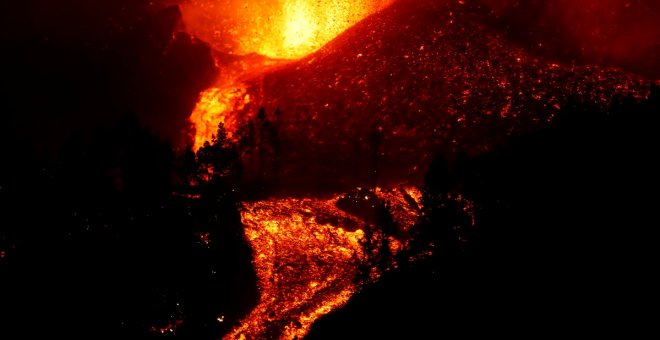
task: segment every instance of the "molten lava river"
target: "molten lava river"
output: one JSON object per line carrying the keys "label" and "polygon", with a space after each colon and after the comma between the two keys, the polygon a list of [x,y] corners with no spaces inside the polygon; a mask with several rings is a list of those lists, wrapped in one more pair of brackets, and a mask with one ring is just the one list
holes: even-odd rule
{"label": "molten lava river", "polygon": [[[274,199],[244,204],[242,215],[246,236],[254,251],[254,260],[261,297],[259,304],[226,339],[248,338],[264,338],[299,339],[306,335],[314,321],[321,316],[345,304],[361,285],[377,279],[381,273],[374,264],[375,258],[384,262],[385,270],[396,266],[392,256],[406,246],[405,241],[418,215],[421,193],[413,188],[400,188],[389,191],[378,189],[375,196],[365,198],[389,203],[393,218],[399,230],[397,237],[387,237],[378,232],[370,232],[370,241],[379,246],[365,247],[366,237],[364,229],[371,228],[360,219],[338,208],[337,202],[341,197],[326,200],[318,199]],[[383,237],[387,238],[390,255],[385,257],[376,249],[383,243]]]}
{"label": "molten lava river", "polygon": [[[260,303],[225,339],[253,339],[262,338],[299,339],[305,336],[317,318],[345,304],[363,283],[376,279],[381,274],[371,263],[378,253],[365,253],[365,222],[337,208],[336,203],[340,197],[328,200],[312,198],[302,199],[276,198],[255,202],[244,203],[241,213],[247,239],[252,248],[260,293]],[[214,47],[220,73],[215,86],[203,92],[190,120],[195,127],[194,150],[198,149],[207,141],[211,140],[220,123],[224,124],[229,138],[233,140],[242,121],[235,113],[246,109],[253,103],[243,81],[302,58],[317,50],[358,21],[388,5],[392,0],[275,0],[253,2],[193,0],[182,8],[188,30]],[[415,188],[402,188],[389,192],[377,190],[378,199],[387,199],[400,232],[404,232],[415,223],[418,213],[417,205],[421,195]],[[406,245],[394,237],[389,244],[392,255]],[[374,230],[369,237],[374,240],[383,238]],[[392,259],[387,258],[387,266],[395,265]],[[370,268],[364,276],[364,268]]]}

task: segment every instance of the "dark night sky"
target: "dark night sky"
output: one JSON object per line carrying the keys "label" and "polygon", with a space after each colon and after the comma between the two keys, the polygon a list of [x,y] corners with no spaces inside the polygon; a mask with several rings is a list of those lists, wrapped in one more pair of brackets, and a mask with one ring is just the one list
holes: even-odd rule
{"label": "dark night sky", "polygon": [[129,111],[135,112],[146,123],[165,137],[179,140],[186,125],[186,119],[194,104],[198,94],[214,79],[215,71],[209,48],[184,34],[176,34],[184,29],[178,11],[163,4],[149,5],[147,1],[124,0],[91,2],[72,0],[54,2],[34,0],[11,5],[3,11],[2,29],[3,101],[3,115],[9,118],[11,128],[21,137],[40,148],[55,149],[77,130],[88,134],[98,127],[114,124],[118,118]]}
{"label": "dark night sky", "polygon": [[[164,8],[180,0],[101,0],[97,1],[71,0],[57,1],[27,0],[5,4],[1,14],[0,31],[4,120],[15,133],[42,148],[46,145],[51,149],[65,140],[75,131],[91,131],[98,126],[112,124],[126,111],[135,111],[143,121],[164,136],[180,141],[189,114],[200,91],[212,83],[215,71],[208,46],[183,35],[173,36],[184,28],[176,11],[162,12]],[[651,78],[660,78],[660,24],[656,19],[660,10],[660,4],[652,0],[560,1],[536,0],[523,2],[482,0],[490,6],[492,24],[515,43],[533,50],[541,56],[565,62],[614,64]]]}

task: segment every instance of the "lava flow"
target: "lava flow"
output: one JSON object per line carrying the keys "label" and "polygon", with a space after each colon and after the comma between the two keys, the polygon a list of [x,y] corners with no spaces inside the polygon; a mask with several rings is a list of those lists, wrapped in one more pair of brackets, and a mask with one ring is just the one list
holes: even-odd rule
{"label": "lava flow", "polygon": [[[371,281],[381,275],[371,262],[378,257],[388,268],[394,265],[393,256],[385,257],[379,251],[379,246],[365,246],[368,242],[379,243],[386,236],[391,255],[404,248],[412,227],[418,216],[421,193],[413,188],[399,188],[395,190],[376,190],[374,195],[370,192],[330,199],[272,199],[244,204],[242,215],[246,236],[254,252],[254,261],[261,298],[259,304],[226,339],[244,338],[253,339],[269,338],[290,339],[300,339],[307,334],[313,322],[319,317],[345,304],[352,295],[358,290],[362,280]],[[384,235],[365,220],[339,208],[342,203],[350,208],[356,206],[365,202],[372,206],[386,201],[397,229],[397,237]]]}
{"label": "lava flow", "polygon": [[[360,268],[367,266],[374,254],[365,254],[363,221],[336,208],[336,199],[327,201],[315,199],[276,199],[244,204],[242,215],[246,236],[254,252],[254,261],[261,296],[260,303],[227,338],[278,338],[285,339],[302,338],[317,318],[342,305],[358,290]],[[229,139],[233,139],[234,135],[245,122],[237,112],[257,111],[245,82],[280,66],[301,58],[317,50],[355,23],[389,4],[390,0],[339,1],[287,0],[259,2],[255,4],[240,6],[231,1],[225,2],[194,1],[182,8],[190,31],[212,44],[216,51],[216,60],[220,70],[217,85],[203,92],[190,119],[195,128],[194,149],[198,149],[211,139],[220,123],[224,125]],[[417,211],[402,199],[395,199],[402,195],[420,197],[413,188],[393,193],[378,191],[379,195],[393,201],[401,230],[407,230],[416,221]],[[401,249],[403,243],[392,239],[392,252]],[[344,230],[353,225],[352,231]]]}

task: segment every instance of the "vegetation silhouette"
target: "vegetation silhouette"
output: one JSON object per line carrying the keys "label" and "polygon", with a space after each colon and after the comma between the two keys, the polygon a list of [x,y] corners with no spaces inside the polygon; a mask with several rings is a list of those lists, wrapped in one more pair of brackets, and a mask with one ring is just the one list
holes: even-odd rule
{"label": "vegetation silhouette", "polygon": [[[3,324],[0,334],[1,338],[57,336],[95,338],[151,338],[161,333],[184,339],[215,339],[231,329],[257,302],[256,276],[251,264],[251,251],[244,239],[233,181],[237,156],[229,146],[221,128],[214,142],[195,155],[189,149],[177,157],[169,143],[163,142],[140,124],[135,115],[128,113],[115,128],[97,131],[89,144],[74,138],[54,161],[31,156],[29,151],[15,150],[11,155],[12,165],[4,169],[0,181],[0,197],[4,212],[0,229],[2,288],[0,294]],[[210,174],[213,169],[213,176],[202,179],[202,173]]]}
{"label": "vegetation silhouette", "polygon": [[332,312],[314,325],[307,339],[425,338],[487,336],[530,336],[556,334],[602,334],[643,335],[654,327],[649,315],[638,304],[644,305],[655,292],[657,282],[650,271],[658,254],[658,231],[652,223],[657,204],[658,166],[655,159],[658,149],[659,93],[657,85],[653,84],[649,96],[641,100],[633,97],[614,98],[611,107],[603,111],[586,104],[569,100],[550,126],[499,145],[492,151],[476,156],[458,155],[449,160],[442,154],[438,155],[429,169],[424,190],[424,213],[417,227],[419,234],[413,252],[431,248],[435,254],[427,259],[401,263],[398,270],[386,273],[378,283],[368,286],[340,310]]}

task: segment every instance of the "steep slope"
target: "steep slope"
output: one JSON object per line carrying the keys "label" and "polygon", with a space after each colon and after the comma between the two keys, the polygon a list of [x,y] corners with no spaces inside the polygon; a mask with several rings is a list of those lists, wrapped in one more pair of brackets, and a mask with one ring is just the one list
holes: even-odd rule
{"label": "steep slope", "polygon": [[[286,186],[318,189],[348,187],[375,180],[382,184],[394,182],[418,182],[434,153],[480,152],[513,134],[531,130],[554,116],[569,97],[599,106],[607,106],[613,95],[631,92],[643,97],[648,85],[642,78],[615,69],[590,66],[559,65],[536,59],[505,41],[484,24],[482,9],[473,1],[447,1],[409,0],[400,1],[351,28],[316,53],[265,75],[246,81],[244,96],[249,96],[249,104],[232,113],[246,122],[250,116],[254,121],[258,107],[265,107],[268,117],[278,129],[280,176]],[[282,113],[277,117],[272,113],[277,109]]]}

